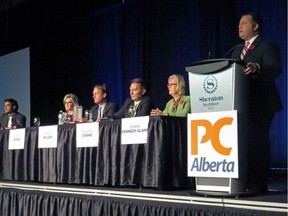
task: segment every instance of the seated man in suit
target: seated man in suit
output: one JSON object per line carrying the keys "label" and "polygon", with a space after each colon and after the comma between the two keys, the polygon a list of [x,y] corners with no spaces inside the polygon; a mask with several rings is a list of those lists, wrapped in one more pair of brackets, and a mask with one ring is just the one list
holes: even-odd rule
{"label": "seated man in suit", "polygon": [[131,80],[130,85],[130,94],[131,98],[127,98],[125,101],[123,106],[113,115],[113,118],[121,118],[134,117],[145,116],[149,115],[152,108],[153,108],[153,104],[151,99],[147,96],[145,96],[146,90],[146,88],[142,79],[138,78]]}
{"label": "seated man in suit", "polygon": [[[18,108],[19,108],[17,101],[14,99],[10,98],[4,100],[4,112],[6,113],[2,114],[2,115],[0,119],[0,128],[3,129],[21,128],[25,128],[26,126],[26,117],[22,114],[18,112]],[[10,123],[9,120],[9,119],[11,119]]]}
{"label": "seated man in suit", "polygon": [[93,98],[96,105],[94,105],[91,109],[92,115],[92,119],[95,121],[99,121],[106,118],[112,117],[113,114],[118,110],[118,106],[116,103],[109,101],[109,97],[108,90],[107,86],[104,84],[102,85],[95,85],[93,88]]}

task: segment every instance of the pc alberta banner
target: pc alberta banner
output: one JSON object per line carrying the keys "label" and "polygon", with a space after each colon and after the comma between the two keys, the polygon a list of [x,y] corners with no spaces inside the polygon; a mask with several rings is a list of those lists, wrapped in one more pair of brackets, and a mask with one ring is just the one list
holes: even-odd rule
{"label": "pc alberta banner", "polygon": [[189,114],[187,120],[188,134],[188,145],[187,149],[188,159],[188,176],[201,177],[237,178],[238,178],[238,143],[237,120],[237,111],[225,111],[223,112],[212,112]]}

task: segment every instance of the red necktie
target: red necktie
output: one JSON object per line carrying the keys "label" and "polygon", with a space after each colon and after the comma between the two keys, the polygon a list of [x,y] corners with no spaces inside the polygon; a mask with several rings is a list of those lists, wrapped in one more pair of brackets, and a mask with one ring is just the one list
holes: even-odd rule
{"label": "red necktie", "polygon": [[241,56],[241,61],[243,59],[248,49],[248,45],[249,47],[250,42],[246,42],[245,46],[242,51],[241,54],[240,58]]}

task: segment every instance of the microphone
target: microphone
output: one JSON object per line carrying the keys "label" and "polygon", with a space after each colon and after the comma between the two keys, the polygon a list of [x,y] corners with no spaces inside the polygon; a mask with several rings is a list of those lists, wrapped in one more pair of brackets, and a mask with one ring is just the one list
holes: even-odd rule
{"label": "microphone", "polygon": [[133,104],[130,105],[128,111],[128,113],[130,117],[134,117],[136,113],[136,108],[135,110],[134,101]]}
{"label": "microphone", "polygon": [[240,47],[245,47],[245,45],[243,44],[238,44],[236,45],[230,49],[224,54],[223,58],[226,58],[227,54],[234,50],[235,48]]}
{"label": "microphone", "polygon": [[210,59],[211,55],[211,51],[209,51],[208,54],[208,59]]}

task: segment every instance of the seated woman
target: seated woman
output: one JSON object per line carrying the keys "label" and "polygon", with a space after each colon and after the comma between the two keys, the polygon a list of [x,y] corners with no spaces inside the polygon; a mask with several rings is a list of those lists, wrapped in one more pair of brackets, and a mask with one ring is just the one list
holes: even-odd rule
{"label": "seated woman", "polygon": [[74,106],[79,105],[79,101],[77,96],[75,94],[71,93],[70,93],[64,96],[63,102],[67,116],[68,122],[74,121],[73,120],[73,110]]}
{"label": "seated woman", "polygon": [[162,111],[157,108],[158,109],[152,109],[150,114],[151,116],[162,115],[171,116],[184,117],[188,116],[186,115],[191,112],[190,97],[191,96],[185,96],[185,81],[183,77],[183,76],[174,74],[169,77],[167,86],[168,88],[169,94],[174,98],[169,101],[168,101],[164,110]]}

